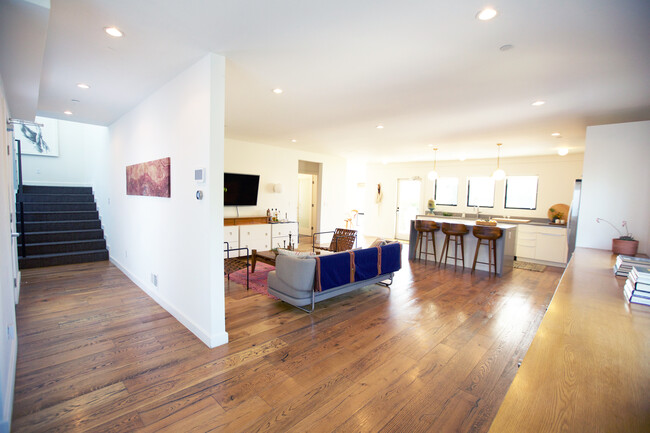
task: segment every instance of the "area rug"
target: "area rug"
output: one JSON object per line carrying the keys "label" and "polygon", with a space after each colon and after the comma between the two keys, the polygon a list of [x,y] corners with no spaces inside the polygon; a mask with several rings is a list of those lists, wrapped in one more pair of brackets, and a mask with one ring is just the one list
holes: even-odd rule
{"label": "area rug", "polygon": [[537,272],[541,272],[545,271],[546,267],[545,265],[521,261],[515,261],[513,265],[514,268],[527,270]]}
{"label": "area rug", "polygon": [[[249,273],[249,288],[254,291],[274,299],[278,299],[268,293],[267,286],[267,277],[269,272],[275,270],[274,266],[269,265],[264,263],[258,262],[254,273]],[[230,280],[245,287],[246,287],[246,269],[242,269],[230,274]]]}

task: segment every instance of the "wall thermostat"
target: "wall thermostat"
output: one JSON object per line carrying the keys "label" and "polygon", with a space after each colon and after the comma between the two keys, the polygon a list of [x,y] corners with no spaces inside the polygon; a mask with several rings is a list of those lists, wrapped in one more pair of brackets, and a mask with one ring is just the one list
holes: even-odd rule
{"label": "wall thermostat", "polygon": [[196,196],[197,200],[202,200],[203,196],[203,192],[201,190],[197,190],[196,192]]}
{"label": "wall thermostat", "polygon": [[194,172],[195,181],[201,183],[205,182],[205,168],[200,168],[202,169],[196,169]]}

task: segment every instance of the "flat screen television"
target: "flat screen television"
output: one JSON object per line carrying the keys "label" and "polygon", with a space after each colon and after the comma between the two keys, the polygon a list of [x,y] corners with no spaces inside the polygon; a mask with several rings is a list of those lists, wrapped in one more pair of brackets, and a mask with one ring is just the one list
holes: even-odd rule
{"label": "flat screen television", "polygon": [[258,192],[260,175],[239,174],[233,173],[224,173],[224,206],[245,206],[249,205],[253,206],[257,205]]}

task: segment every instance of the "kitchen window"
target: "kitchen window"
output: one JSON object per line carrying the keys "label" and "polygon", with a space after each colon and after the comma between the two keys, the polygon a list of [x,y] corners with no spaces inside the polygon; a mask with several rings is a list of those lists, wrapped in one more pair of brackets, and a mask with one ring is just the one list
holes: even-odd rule
{"label": "kitchen window", "polygon": [[505,195],[505,208],[510,209],[527,209],[532,210],[536,209],[536,205],[538,190],[538,176],[510,176],[506,178]]}
{"label": "kitchen window", "polygon": [[445,178],[440,178],[436,179],[435,186],[434,198],[436,205],[453,206],[457,206],[458,202],[458,178],[447,177]]}
{"label": "kitchen window", "polygon": [[495,188],[494,179],[491,177],[469,177],[468,181],[467,207],[494,207],[494,202]]}

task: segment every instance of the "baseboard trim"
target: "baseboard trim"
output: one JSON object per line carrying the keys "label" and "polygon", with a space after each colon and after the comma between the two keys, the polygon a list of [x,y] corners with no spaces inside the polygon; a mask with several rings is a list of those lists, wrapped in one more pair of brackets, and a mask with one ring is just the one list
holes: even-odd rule
{"label": "baseboard trim", "polygon": [[2,402],[4,402],[2,409],[2,419],[0,419],[0,432],[9,432],[9,428],[11,423],[12,415],[14,394],[15,378],[17,355],[17,336],[13,335],[11,342],[11,351],[9,355],[9,365],[8,363],[9,370],[6,376],[8,379],[5,389],[3,391]]}
{"label": "baseboard trim", "polygon": [[171,303],[158,293],[154,291],[146,284],[138,278],[113,257],[109,257],[109,260],[129,278],[133,282],[142,290],[188,329],[207,346],[211,348],[228,343],[228,335],[226,331],[212,336],[202,328],[180,311],[175,308]]}
{"label": "baseboard trim", "polygon": [[24,181],[24,184],[28,186],[60,186],[83,187],[93,187],[93,185],[85,183],[67,182],[43,181]]}

